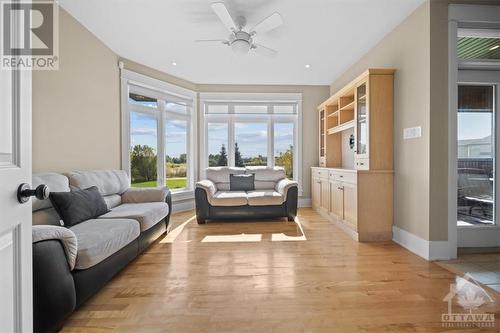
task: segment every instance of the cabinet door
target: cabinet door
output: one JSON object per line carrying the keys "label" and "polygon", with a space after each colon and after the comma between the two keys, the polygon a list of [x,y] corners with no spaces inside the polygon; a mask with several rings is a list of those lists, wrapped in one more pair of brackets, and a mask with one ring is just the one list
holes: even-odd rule
{"label": "cabinet door", "polygon": [[344,202],[343,194],[342,183],[337,181],[334,181],[330,183],[331,192],[330,205],[330,211],[335,217],[341,221],[344,217],[343,216],[343,200]]}
{"label": "cabinet door", "polygon": [[321,193],[320,179],[317,177],[312,177],[312,207],[314,208],[318,208],[320,207]]}
{"label": "cabinet door", "polygon": [[368,157],[369,141],[369,134],[368,123],[369,119],[368,100],[368,95],[367,80],[356,87],[356,117],[355,115],[356,123],[355,131],[356,145],[356,157]]}
{"label": "cabinet door", "polygon": [[329,211],[330,207],[330,185],[328,180],[321,180],[320,184],[321,188],[321,207],[327,211]]}
{"label": "cabinet door", "polygon": [[344,214],[344,222],[348,224],[356,230],[357,230],[357,185],[348,183],[343,183],[344,205],[343,204]]}

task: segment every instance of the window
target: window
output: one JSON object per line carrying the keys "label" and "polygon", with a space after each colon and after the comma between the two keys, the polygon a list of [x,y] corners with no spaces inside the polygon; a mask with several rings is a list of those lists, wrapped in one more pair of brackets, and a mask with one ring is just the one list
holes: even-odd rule
{"label": "window", "polygon": [[234,163],[234,165],[238,167],[253,166],[267,166],[267,142],[268,138],[267,123],[235,123]]}
{"label": "window", "polygon": [[194,167],[191,155],[193,151],[192,146],[194,133],[193,104],[195,96],[194,92],[134,73],[126,70],[122,70],[122,85],[123,97],[126,107],[122,112],[123,122],[123,140],[127,145],[123,155],[123,164],[131,177],[131,187],[144,187],[167,186],[174,192],[191,191],[194,183]]}
{"label": "window", "polygon": [[227,153],[228,143],[228,123],[207,123],[208,145],[208,164],[210,167],[219,166],[228,166],[228,157]]}
{"label": "window", "polygon": [[300,167],[299,163],[301,126],[300,122],[301,114],[301,94],[246,94],[202,93],[200,97],[203,110],[203,122],[201,146],[201,167],[216,166],[236,166],[240,167],[249,166],[280,166],[284,168],[288,177],[299,181],[300,189]]}
{"label": "window", "polygon": [[294,123],[274,123],[274,153],[275,165],[283,167],[285,170],[288,178],[293,179],[294,147]]}

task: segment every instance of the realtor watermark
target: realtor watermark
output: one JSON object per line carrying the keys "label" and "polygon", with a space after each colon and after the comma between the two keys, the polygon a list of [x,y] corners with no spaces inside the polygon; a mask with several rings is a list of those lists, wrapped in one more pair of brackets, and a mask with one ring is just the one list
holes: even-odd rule
{"label": "realtor watermark", "polygon": [[[450,291],[442,300],[448,303],[448,312],[441,315],[442,328],[495,328],[495,314],[482,312],[480,308],[489,303],[495,303],[490,296],[472,277],[468,272],[462,277],[457,277],[455,283],[450,285]],[[457,306],[453,307],[454,299]]]}
{"label": "realtor watermark", "polygon": [[0,1],[1,27],[1,43],[0,66],[1,70],[18,69],[49,70],[57,70],[59,65],[59,24],[58,6],[56,2],[52,1],[37,1],[33,2],[13,1]]}

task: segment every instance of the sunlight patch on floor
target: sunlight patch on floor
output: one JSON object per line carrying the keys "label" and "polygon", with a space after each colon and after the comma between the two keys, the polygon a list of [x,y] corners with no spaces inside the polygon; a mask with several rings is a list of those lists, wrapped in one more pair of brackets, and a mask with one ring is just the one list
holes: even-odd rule
{"label": "sunlight patch on floor", "polygon": [[273,242],[284,241],[306,241],[307,239],[300,221],[299,217],[295,217],[295,223],[296,223],[300,230],[301,236],[290,236],[286,235],[283,233],[273,233],[271,239]]}
{"label": "sunlight patch on floor", "polygon": [[160,243],[164,244],[165,243],[173,243],[176,239],[182,232],[188,223],[192,221],[197,217],[193,216],[189,218],[184,222],[169,232],[166,237],[161,240]]}
{"label": "sunlight patch on floor", "polygon": [[243,234],[233,235],[213,235],[205,236],[201,241],[202,243],[223,242],[260,242],[262,238],[262,234],[247,234],[241,233]]}

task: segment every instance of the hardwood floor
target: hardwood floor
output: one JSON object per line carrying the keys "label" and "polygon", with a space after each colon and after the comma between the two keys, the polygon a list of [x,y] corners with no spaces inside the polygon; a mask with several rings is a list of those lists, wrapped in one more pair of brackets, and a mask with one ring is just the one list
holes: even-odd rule
{"label": "hardwood floor", "polygon": [[[69,318],[63,332],[93,332],[106,331],[129,332],[427,332],[442,331],[441,314],[447,312],[447,303],[443,301],[455,276],[436,264],[427,262],[393,243],[357,243],[311,209],[301,209],[296,224],[280,220],[270,222],[220,223],[197,225],[193,211],[173,216],[174,230],[163,237]],[[488,290],[494,301],[481,307],[482,312],[494,313],[497,318],[496,327],[500,327],[499,297],[494,291]],[[493,328],[465,330],[469,332],[497,330]],[[456,312],[463,312],[455,303]],[[455,327],[454,332],[464,331]]]}

